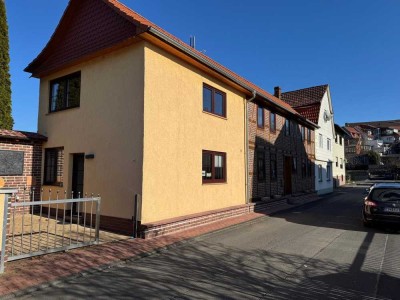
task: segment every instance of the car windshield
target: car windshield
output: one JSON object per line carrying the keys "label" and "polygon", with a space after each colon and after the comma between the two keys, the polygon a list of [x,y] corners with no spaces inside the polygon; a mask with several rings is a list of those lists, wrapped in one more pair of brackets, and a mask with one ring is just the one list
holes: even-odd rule
{"label": "car windshield", "polygon": [[390,188],[376,188],[378,189],[373,189],[370,196],[371,200],[376,201],[383,202],[396,201],[400,201],[400,189]]}

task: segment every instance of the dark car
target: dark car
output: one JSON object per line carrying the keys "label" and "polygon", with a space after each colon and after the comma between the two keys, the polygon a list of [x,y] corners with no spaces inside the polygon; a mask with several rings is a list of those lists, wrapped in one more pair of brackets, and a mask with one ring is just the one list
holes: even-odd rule
{"label": "dark car", "polygon": [[375,184],[368,189],[368,195],[364,200],[362,216],[364,226],[369,226],[375,223],[395,224],[400,225],[400,183],[378,183],[380,184]]}

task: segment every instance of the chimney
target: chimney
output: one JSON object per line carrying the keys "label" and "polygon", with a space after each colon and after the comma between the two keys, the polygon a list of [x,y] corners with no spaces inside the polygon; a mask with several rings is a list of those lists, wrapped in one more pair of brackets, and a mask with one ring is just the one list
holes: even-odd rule
{"label": "chimney", "polygon": [[280,99],[281,99],[281,92],[282,94],[281,89],[279,86],[275,86],[277,87],[274,87],[274,96]]}

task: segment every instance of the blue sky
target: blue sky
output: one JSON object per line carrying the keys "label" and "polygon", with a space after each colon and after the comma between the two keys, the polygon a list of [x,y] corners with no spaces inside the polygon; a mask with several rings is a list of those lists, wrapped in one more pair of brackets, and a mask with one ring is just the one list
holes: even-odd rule
{"label": "blue sky", "polygon": [[[389,119],[399,119],[400,81],[400,1],[394,0],[377,1],[353,0],[309,0],[305,1],[291,0],[270,1],[266,0],[189,0],[121,0],[126,5],[184,41],[189,42],[190,35],[195,35],[197,49],[254,83],[271,92],[276,85],[281,86],[283,91],[288,91],[328,83],[331,89],[335,122],[342,125],[346,122]],[[68,0],[6,0],[9,27],[14,128],[18,130],[37,131],[38,94],[39,82],[22,71],[38,54],[50,38],[67,4]]]}

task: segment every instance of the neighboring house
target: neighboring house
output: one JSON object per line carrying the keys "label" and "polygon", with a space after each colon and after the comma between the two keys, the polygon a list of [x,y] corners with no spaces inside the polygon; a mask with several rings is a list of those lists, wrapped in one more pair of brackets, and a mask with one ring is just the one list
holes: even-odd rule
{"label": "neighboring house", "polygon": [[39,55],[25,70],[40,80],[38,132],[49,137],[44,146],[44,163],[43,182],[46,190],[74,192],[74,196],[93,193],[101,195],[101,227],[127,233],[132,231],[133,203],[135,195],[142,199],[140,215],[143,229],[155,235],[172,230],[172,224],[180,229],[200,222],[213,213],[214,219],[249,211],[248,164],[249,157],[247,149],[246,113],[252,106],[248,101],[253,101],[312,130],[315,126],[284,102],[222,66],[115,0],[71,0],[51,39]]}
{"label": "neighboring house", "polygon": [[313,123],[300,116],[298,113],[287,105],[283,107],[278,107],[272,103],[257,100],[248,103],[249,137],[249,190],[252,201],[262,200],[267,201],[272,198],[278,198],[284,195],[296,195],[302,193],[309,193],[315,190],[313,169],[315,157],[314,152],[314,130],[317,126]]}
{"label": "neighboring house", "polygon": [[319,126],[315,131],[315,188],[318,194],[332,193],[333,189],[332,167],[333,159],[333,145],[335,134],[333,116],[333,109],[328,85],[322,85],[288,92],[285,92],[281,94],[282,99],[294,108],[298,112],[311,121]]}
{"label": "neighboring house", "polygon": [[346,183],[345,159],[345,152],[344,147],[345,141],[345,137],[347,134],[339,125],[335,124],[335,141],[333,145],[333,170],[334,186],[337,187],[342,185]]}

